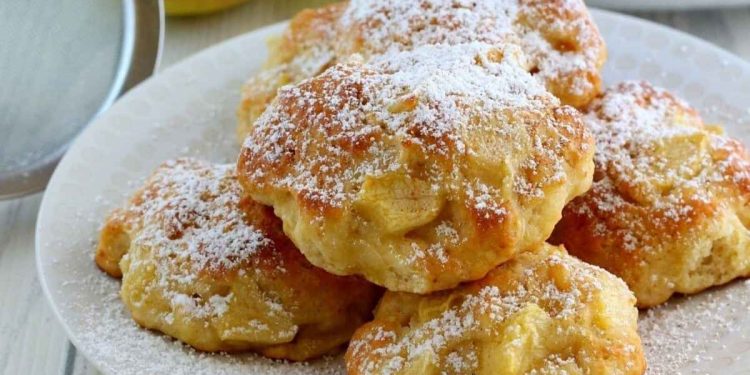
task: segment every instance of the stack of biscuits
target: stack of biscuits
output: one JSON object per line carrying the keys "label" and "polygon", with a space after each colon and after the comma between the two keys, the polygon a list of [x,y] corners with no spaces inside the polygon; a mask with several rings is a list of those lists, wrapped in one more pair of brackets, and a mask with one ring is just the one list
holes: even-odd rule
{"label": "stack of biscuits", "polygon": [[750,157],[740,143],[722,134],[720,127],[704,124],[698,113],[673,95],[646,82],[625,82],[603,91],[600,71],[606,59],[606,47],[582,0],[354,0],[298,13],[283,34],[271,42],[267,66],[243,87],[237,131],[242,146],[236,165],[219,165],[187,158],[164,162],[123,207],[113,212],[103,225],[95,259],[102,270],[122,280],[121,298],[138,325],[163,332],[203,351],[253,351],[272,358],[302,361],[345,350],[346,369],[352,374],[643,374],[647,366],[637,329],[638,309],[659,305],[676,293],[692,293],[750,274]]}

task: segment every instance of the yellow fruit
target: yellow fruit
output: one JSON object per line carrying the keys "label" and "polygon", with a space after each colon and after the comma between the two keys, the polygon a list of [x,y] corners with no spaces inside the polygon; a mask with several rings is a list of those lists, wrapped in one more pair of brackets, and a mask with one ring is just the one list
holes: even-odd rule
{"label": "yellow fruit", "polygon": [[166,0],[164,1],[166,13],[171,16],[182,16],[204,14],[214,12],[234,6],[246,1],[248,0]]}

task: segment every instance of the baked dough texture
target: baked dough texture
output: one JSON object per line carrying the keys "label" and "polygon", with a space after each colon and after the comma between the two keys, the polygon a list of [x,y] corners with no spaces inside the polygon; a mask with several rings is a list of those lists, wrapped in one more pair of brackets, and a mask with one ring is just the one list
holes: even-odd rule
{"label": "baked dough texture", "polygon": [[750,223],[750,160],[747,152],[741,143],[724,135],[719,127],[705,125],[696,111],[668,92],[644,82],[625,82],[611,88],[589,108],[584,120],[595,135],[597,146],[595,158],[596,170],[592,189],[566,206],[562,219],[550,241],[564,244],[573,255],[604,268],[624,279],[635,293],[640,307],[649,307],[662,303],[675,293],[689,294],[750,274],[750,233],[747,228]]}
{"label": "baked dough texture", "polygon": [[284,223],[284,231],[313,264],[339,275],[357,274],[391,290],[422,293],[451,288],[464,281],[475,280],[519,252],[535,248],[549,236],[566,203],[589,188],[593,171],[593,141],[575,108],[564,106],[524,69],[522,51],[513,45],[502,49],[479,43],[455,46],[425,46],[411,51],[386,54],[366,64],[356,61],[336,65],[315,78],[282,89],[273,105],[262,115],[245,142],[238,163],[240,182],[253,199],[273,207]]}
{"label": "baked dough texture", "polygon": [[601,85],[600,71],[606,59],[606,47],[599,32],[582,0],[495,0],[473,1],[437,0],[354,0],[317,9],[306,10],[295,16],[282,36],[272,41],[266,69],[248,81],[243,90],[243,99],[239,111],[238,136],[242,141],[255,121],[274,97],[278,88],[286,84],[293,84],[316,75],[335,63],[347,61],[352,54],[361,54],[366,60],[394,50],[409,50],[430,44],[460,44],[474,42],[484,42],[500,47],[510,44],[519,45],[528,58],[525,68],[532,73],[566,104],[582,107],[599,93]]}
{"label": "baked dough texture", "polygon": [[102,269],[115,276],[122,274],[121,298],[135,321],[143,327],[160,331],[203,351],[257,351],[268,357],[296,360],[305,360],[335,351],[348,341],[354,330],[368,319],[380,293],[378,288],[356,277],[335,276],[312,266],[283,234],[280,221],[273,215],[272,210],[243,197],[232,165],[214,165],[190,158],[164,163],[122,209],[116,211],[106,220],[95,259]]}
{"label": "baked dough texture", "polygon": [[348,373],[354,375],[379,374],[399,375],[460,374],[495,375],[528,374],[643,374],[646,368],[641,342],[636,330],[638,314],[634,297],[621,280],[600,268],[582,262],[567,254],[564,249],[545,244],[535,251],[527,252],[493,270],[483,279],[462,285],[456,289],[427,295],[387,292],[377,307],[374,320],[356,331],[346,355]]}
{"label": "baked dough texture", "polygon": [[287,84],[295,84],[305,79],[316,76],[335,63],[336,59],[333,47],[336,39],[334,26],[337,22],[346,4],[340,3],[314,9],[306,9],[295,15],[282,35],[269,40],[268,47],[269,56],[262,70],[247,81],[242,87],[241,100],[237,113],[238,123],[236,131],[239,142],[243,141],[253,124],[275,97],[278,89]]}

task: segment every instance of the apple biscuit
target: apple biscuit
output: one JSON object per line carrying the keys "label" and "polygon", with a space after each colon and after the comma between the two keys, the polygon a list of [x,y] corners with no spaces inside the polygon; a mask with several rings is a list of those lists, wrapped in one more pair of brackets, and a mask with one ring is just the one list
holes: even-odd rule
{"label": "apple biscuit", "polygon": [[464,281],[479,279],[497,265],[546,240],[560,217],[564,204],[589,188],[593,171],[593,141],[574,108],[563,105],[525,70],[521,50],[511,44],[503,49],[476,43],[456,46],[425,46],[411,51],[390,53],[365,64],[357,60],[334,66],[317,77],[284,88],[247,137],[238,162],[239,179],[248,194],[263,204],[271,205],[284,223],[284,231],[314,265],[340,275],[358,274],[391,290],[424,293],[453,287]]}
{"label": "apple biscuit", "polygon": [[356,277],[335,276],[312,266],[283,234],[280,222],[268,207],[262,206],[243,196],[232,165],[214,165],[190,158],[164,163],[122,209],[115,211],[105,222],[96,256],[97,265],[114,276],[122,275],[121,298],[135,321],[143,327],[160,331],[203,351],[256,351],[268,357],[301,360],[317,357],[340,349],[358,326],[367,321],[380,294],[379,288]]}
{"label": "apple biscuit", "polygon": [[695,293],[711,286],[725,283],[737,277],[750,275],[750,233],[747,228],[750,223],[750,157],[741,143],[722,134],[721,128],[704,124],[698,113],[687,104],[668,92],[644,82],[625,82],[611,88],[588,109],[585,120],[595,137],[597,145],[595,158],[596,170],[592,189],[566,206],[562,221],[558,224],[551,241],[564,244],[573,255],[604,268],[624,279],[635,294],[641,307],[653,306],[664,302],[674,293]]}
{"label": "apple biscuit", "polygon": [[453,375],[466,374],[486,375],[543,374],[643,374],[646,368],[642,346],[636,329],[638,313],[633,295],[621,280],[596,266],[589,265],[568,255],[563,249],[544,244],[537,250],[524,253],[493,270],[483,279],[462,285],[456,289],[427,295],[387,292],[377,307],[374,320],[356,331],[346,355],[348,373],[354,375],[385,374]]}
{"label": "apple biscuit", "polygon": [[282,36],[273,40],[269,47],[270,55],[265,69],[247,82],[243,89],[243,98],[238,113],[238,136],[241,142],[255,121],[274,97],[278,88],[286,84],[293,84],[316,75],[338,62],[344,62],[353,54],[361,54],[368,62],[372,57],[396,50],[409,50],[426,45],[483,42],[499,47],[511,44],[519,46],[528,57],[525,68],[566,104],[578,107],[584,106],[599,93],[601,84],[601,69],[606,59],[606,46],[583,1],[579,0],[494,0],[480,1],[424,0],[405,1],[393,0],[354,0],[317,9],[306,10],[295,16]]}

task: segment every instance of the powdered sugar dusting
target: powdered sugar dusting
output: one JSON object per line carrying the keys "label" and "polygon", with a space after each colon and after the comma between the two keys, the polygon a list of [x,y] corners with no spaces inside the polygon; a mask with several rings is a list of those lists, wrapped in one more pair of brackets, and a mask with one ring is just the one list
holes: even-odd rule
{"label": "powdered sugar dusting", "polygon": [[361,0],[352,0],[344,13],[340,22],[344,30],[354,28],[361,24],[365,24],[368,31],[367,43],[371,53],[384,53],[390,50],[403,50],[425,45],[446,44],[453,45],[476,41],[492,44],[499,44],[514,37],[513,28],[519,9],[519,0],[470,1],[466,0],[429,0],[405,1],[389,0],[383,1]]}
{"label": "powdered sugar dusting", "polygon": [[[93,268],[87,276],[71,271],[70,278],[65,287],[73,287],[97,298],[97,304],[80,303],[75,295],[62,307],[76,310],[77,315],[71,318],[86,329],[76,331],[77,347],[106,365],[102,369],[125,375],[151,373],[234,375],[259,374],[299,375],[316,374],[342,375],[346,373],[342,357],[325,358],[311,363],[292,363],[270,360],[254,354],[214,354],[202,353],[167,337],[143,329],[133,322],[119,299],[119,282],[103,276]],[[736,335],[748,345],[750,338],[742,322],[750,310],[750,282],[740,282],[692,297],[673,300],[658,308],[642,311],[639,321],[639,332],[642,339],[649,367],[647,375],[670,375],[678,373],[696,373],[684,369],[704,363],[710,363],[721,353],[715,349],[727,343],[727,336]],[[448,357],[448,365],[459,368],[467,368],[478,359],[454,355]],[[79,256],[88,260],[89,248],[84,247]],[[122,348],[141,348],[136,351]],[[697,373],[709,373],[706,369]],[[491,295],[491,290],[484,292]]]}
{"label": "powdered sugar dusting", "polygon": [[521,46],[530,59],[527,68],[532,71],[543,81],[565,81],[564,89],[575,95],[583,95],[596,90],[596,82],[581,72],[598,72],[602,59],[604,47],[596,27],[590,19],[585,4],[579,0],[557,1],[553,3],[506,0],[473,1],[469,0],[422,0],[408,1],[388,0],[384,1],[362,0],[353,0],[345,11],[340,22],[343,31],[362,29],[364,41],[364,53],[370,55],[380,54],[395,50],[406,50],[425,45],[436,44],[455,45],[470,42],[482,42],[498,46],[513,44]]}
{"label": "powdered sugar dusting", "polygon": [[250,259],[259,248],[270,245],[270,241],[258,230],[247,224],[239,207],[242,192],[234,173],[234,165],[212,165],[191,159],[181,159],[165,163],[146,183],[147,187],[133,204],[128,206],[123,215],[141,220],[137,234],[132,240],[132,245],[157,249],[161,259],[173,258],[190,263],[192,274],[208,269],[216,271],[234,268]]}
{"label": "powdered sugar dusting", "polygon": [[[583,1],[576,0],[555,1],[554,3],[562,8],[548,13],[543,10],[537,10],[542,14],[557,13],[562,16],[554,17],[547,17],[534,15],[540,24],[528,24],[521,27],[521,45],[535,65],[532,69],[538,72],[538,78],[548,82],[555,82],[574,95],[585,97],[587,93],[595,92],[597,82],[587,75],[592,72],[596,75],[602,63],[605,48],[596,25],[588,18],[588,11]],[[549,35],[567,35],[567,39],[557,40]]]}
{"label": "powdered sugar dusting", "polygon": [[[697,113],[684,102],[662,89],[653,87],[649,83],[632,81],[622,83],[607,91],[603,98],[594,102],[585,118],[586,124],[595,136],[597,148],[595,158],[598,179],[594,181],[594,190],[609,191],[610,193],[592,195],[598,210],[614,214],[630,200],[652,207],[662,215],[648,219],[657,224],[661,221],[690,221],[696,203],[708,204],[717,200],[715,187],[726,183],[742,185],[750,181],[750,164],[739,152],[737,143],[707,128]],[[700,149],[701,145],[695,145],[695,150],[688,155],[674,154],[678,148],[670,143],[705,137],[711,149],[721,150],[723,156],[720,160]],[[624,243],[626,251],[647,247],[647,229],[635,234],[631,233],[625,234]],[[616,186],[628,186],[631,196],[627,197],[617,191]],[[582,205],[575,208],[579,214],[590,214],[589,207]],[[597,230],[599,235],[606,235],[606,228],[602,224]]]}
{"label": "powdered sugar dusting", "polygon": [[98,297],[100,302],[93,305],[80,305],[70,301],[71,307],[79,313],[75,318],[88,328],[78,332],[76,346],[81,350],[99,360],[103,371],[120,375],[163,374],[191,375],[196,374],[229,375],[264,374],[293,375],[313,374],[338,375],[346,374],[340,357],[331,357],[311,362],[292,363],[285,361],[271,360],[252,353],[241,354],[211,353],[200,352],[166,336],[146,330],[134,323],[118,297],[119,282],[93,273],[87,277],[78,279],[69,284]]}
{"label": "powdered sugar dusting", "polygon": [[[647,373],[651,375],[668,375],[680,373],[689,367],[701,367],[701,363],[709,364],[722,355],[721,351],[716,349],[728,344],[726,336],[737,336],[744,344],[736,343],[732,345],[745,345],[750,351],[750,337],[746,330],[746,325],[740,324],[750,311],[750,282],[741,282],[708,291],[700,295],[675,299],[659,307],[642,311],[639,321],[639,330],[649,366]],[[704,368],[685,373],[707,373],[714,369]]]}
{"label": "powdered sugar dusting", "polygon": [[[388,358],[386,364],[369,363],[365,368],[361,369],[364,374],[370,374],[379,373],[385,375],[398,373],[409,363],[426,354],[437,353],[449,342],[462,339],[468,336],[469,331],[479,329],[480,320],[478,315],[487,316],[500,322],[507,316],[517,311],[521,308],[518,303],[519,296],[515,294],[504,296],[496,286],[488,286],[480,290],[477,294],[467,296],[459,306],[445,311],[438,317],[423,324],[419,328],[408,333],[403,337],[397,337],[394,332],[379,327],[375,332],[370,333],[364,339],[351,342],[352,350],[356,357],[358,351],[368,351],[380,356]],[[463,367],[472,368],[476,367],[477,363],[466,363],[464,358],[456,356],[449,358],[453,367]],[[378,341],[389,338],[392,344],[373,349],[368,347],[370,341]],[[525,294],[525,290],[517,290],[521,295]]]}
{"label": "powdered sugar dusting", "polygon": [[[148,180],[145,188],[141,190],[126,208],[115,213],[114,217],[129,223],[132,228],[131,247],[145,248],[154,252],[153,259],[139,259],[126,254],[132,268],[144,260],[157,267],[155,283],[167,293],[172,309],[186,312],[198,319],[221,315],[226,311],[233,298],[232,293],[225,296],[214,295],[206,299],[180,293],[175,285],[192,285],[200,273],[230,271],[248,263],[259,249],[272,245],[271,241],[260,231],[248,224],[240,207],[242,193],[232,165],[214,165],[192,159],[180,159],[164,163]],[[163,318],[168,322],[173,318],[168,315]]]}
{"label": "powdered sugar dusting", "polygon": [[[493,125],[491,119],[507,111],[543,111],[560,103],[523,68],[524,55],[518,48],[510,46],[502,50],[478,43],[456,46],[425,46],[410,52],[392,52],[376,58],[369,64],[364,65],[357,60],[330,69],[315,79],[279,90],[279,102],[289,106],[280,112],[277,108],[267,111],[256,124],[254,136],[248,137],[244,144],[245,150],[270,164],[278,165],[296,156],[291,150],[298,148],[305,152],[323,147],[326,155],[287,167],[295,170],[274,182],[277,186],[304,193],[306,198],[319,201],[326,205],[340,207],[344,201],[354,199],[357,193],[344,180],[362,184],[365,176],[376,176],[402,168],[398,155],[385,134],[392,134],[403,143],[421,148],[426,153],[445,158],[478,152],[468,147],[467,137],[478,131],[508,135],[513,130]],[[326,131],[326,145],[312,144],[310,139],[297,146],[293,135],[301,123]],[[259,182],[269,176],[266,168],[254,168],[250,177]],[[476,193],[477,205],[494,210],[501,208],[488,206],[486,191]],[[353,154],[352,147],[363,149],[364,157],[356,164],[348,160]],[[435,186],[442,187],[445,181],[433,181]],[[557,168],[562,172],[562,161],[556,160]]]}
{"label": "powdered sugar dusting", "polygon": [[[65,166],[75,164],[79,172],[62,174],[50,187],[47,202],[46,217],[40,217],[41,229],[39,235],[43,282],[47,283],[54,298],[53,304],[75,336],[79,354],[84,354],[96,362],[119,361],[117,370],[130,369],[117,374],[171,373],[178,374],[270,374],[325,373],[316,366],[296,366],[268,361],[256,356],[214,356],[197,353],[135,326],[121,307],[116,291],[119,284],[102,276],[92,264],[88,237],[95,237],[95,228],[101,221],[100,210],[122,200],[125,189],[120,184],[132,185],[128,179],[147,172],[156,157],[160,160],[180,154],[169,150],[181,148],[184,142],[191,142],[190,153],[227,162],[237,155],[232,135],[233,113],[237,83],[259,64],[247,57],[260,48],[256,38],[240,49],[230,49],[230,56],[245,56],[240,59],[222,59],[222,65],[204,64],[202,69],[196,69],[196,65],[184,65],[168,78],[189,79],[190,85],[179,95],[171,97],[162,108],[175,108],[172,112],[158,111],[159,115],[170,116],[174,123],[166,124],[156,131],[150,126],[151,117],[142,122],[138,116],[132,123],[103,127],[109,129],[130,129],[145,137],[87,137],[87,143],[71,152]],[[683,69],[703,48],[691,46],[690,53],[684,55],[685,64],[674,66],[665,59],[656,60],[657,66],[667,69],[678,78],[693,78],[708,96],[715,93],[732,103],[737,103],[737,97],[746,97],[733,90],[720,90],[726,86],[741,86],[746,79],[714,80],[710,78],[723,74],[724,70],[706,69],[707,75],[690,75],[691,70]],[[631,44],[615,46],[615,64],[629,62],[619,58],[634,56],[638,66],[642,55],[636,47],[645,49],[645,40],[654,36],[649,29],[638,37],[632,36],[632,24],[605,14],[607,22],[618,21],[606,30],[617,32],[620,38],[633,39]],[[665,323],[663,333],[691,331],[692,342],[718,348],[727,343],[730,349],[735,349],[730,336],[719,340],[703,340],[704,335],[711,336],[717,331],[711,324],[705,324],[695,315],[687,314],[673,320],[690,323],[690,327],[671,329]],[[733,301],[720,296],[733,291],[722,289],[714,291],[718,305],[710,310],[719,317],[727,317],[736,331],[746,329],[747,323],[727,316],[736,303],[750,300],[745,294],[735,294]],[[205,80],[194,78],[215,66],[224,67],[216,77],[222,83],[227,73],[232,76],[220,96],[206,90]],[[652,369],[673,357],[664,353],[684,355],[683,341],[675,340],[673,345],[664,345],[656,340],[654,345],[664,348],[661,355],[649,355]],[[747,124],[750,113],[746,104],[739,107],[743,116],[736,124]],[[51,269],[59,270],[70,283],[66,288],[58,277],[50,276]],[[156,152],[144,158],[136,158],[146,146]],[[122,144],[133,154],[128,157],[120,157]],[[107,139],[118,139],[116,147],[106,143]],[[688,310],[699,305],[684,304],[682,310]],[[88,172],[89,179],[79,178],[81,171]],[[650,332],[641,331],[645,341],[649,340]],[[192,102],[183,100],[184,96],[199,98]],[[241,66],[237,69],[227,62],[238,62]],[[613,70],[618,76],[631,74]],[[211,141],[218,136],[222,137],[220,142]],[[331,366],[341,369],[339,361]],[[237,368],[229,370],[230,362]],[[112,120],[105,125],[117,125]],[[677,371],[663,371],[671,375]],[[162,73],[160,84],[166,78]],[[191,90],[200,92],[192,96]]]}
{"label": "powdered sugar dusting", "polygon": [[[478,351],[472,350],[446,353],[443,359],[441,354],[460,343],[471,343],[486,335],[492,335],[492,327],[502,327],[504,322],[523,310],[541,308],[551,319],[560,320],[572,318],[583,309],[595,293],[603,291],[595,272],[602,272],[598,268],[572,261],[570,257],[553,254],[524,270],[519,277],[526,281],[485,285],[455,299],[456,303],[440,304],[448,307],[432,319],[417,323],[411,322],[401,329],[393,329],[392,325],[378,326],[350,344],[350,357],[365,360],[356,366],[362,374],[396,374],[423,358],[441,358],[445,363],[438,364],[466,374],[475,371],[479,364]],[[538,281],[546,277],[544,267],[563,267],[575,283],[562,289],[552,280]],[[560,369],[569,359],[551,354],[547,359],[551,369]],[[378,357],[378,361],[367,360]],[[620,287],[625,290],[624,284]]]}
{"label": "powdered sugar dusting", "polygon": [[[662,139],[673,136],[694,134],[703,129],[700,120],[687,104],[663,90],[644,82],[628,81],[609,89],[601,100],[591,105],[593,109],[586,117],[587,124],[595,134],[597,141],[597,151],[594,162],[603,167],[613,162],[618,170],[633,169],[647,171],[650,164],[657,160],[630,160],[629,149],[641,146],[648,146]],[[688,116],[694,116],[693,121],[680,123],[674,121],[680,114],[678,110],[686,111]]]}

